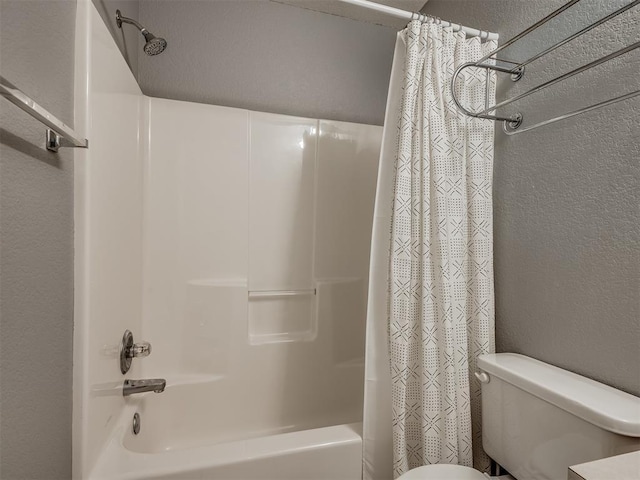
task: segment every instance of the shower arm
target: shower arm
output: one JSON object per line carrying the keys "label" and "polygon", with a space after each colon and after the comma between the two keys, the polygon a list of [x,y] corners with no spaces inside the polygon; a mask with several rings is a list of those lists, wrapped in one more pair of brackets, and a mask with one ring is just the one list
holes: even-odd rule
{"label": "shower arm", "polygon": [[162,53],[167,47],[166,39],[157,37],[150,32],[142,25],[134,19],[122,16],[119,8],[116,12],[116,21],[118,28],[122,29],[122,23],[128,23],[134,25],[144,37],[146,42],[142,50],[148,55],[153,56]]}
{"label": "shower arm", "polygon": [[131,18],[122,16],[120,10],[116,10],[116,20],[118,28],[122,28],[122,23],[128,23],[133,25],[137,28],[142,32],[148,32],[148,30],[135,20]]}

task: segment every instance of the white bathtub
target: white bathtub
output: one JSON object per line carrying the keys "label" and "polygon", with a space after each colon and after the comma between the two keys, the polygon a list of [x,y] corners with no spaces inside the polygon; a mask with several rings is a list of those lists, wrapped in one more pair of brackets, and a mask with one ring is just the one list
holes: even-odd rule
{"label": "white bathtub", "polygon": [[[317,418],[315,422],[280,428],[235,432],[235,436],[244,435],[245,439],[231,438],[224,428],[215,429],[198,403],[198,390],[207,384],[194,384],[170,387],[162,394],[147,393],[127,400],[125,411],[90,476],[94,480],[117,480],[170,479],[175,480],[216,479],[261,480],[274,479],[360,480],[362,455],[361,423],[349,423],[313,428],[323,423],[327,425],[329,418]],[[132,434],[132,419],[135,412],[140,412],[141,428],[139,435]],[[190,405],[182,398],[186,394],[195,399]]]}

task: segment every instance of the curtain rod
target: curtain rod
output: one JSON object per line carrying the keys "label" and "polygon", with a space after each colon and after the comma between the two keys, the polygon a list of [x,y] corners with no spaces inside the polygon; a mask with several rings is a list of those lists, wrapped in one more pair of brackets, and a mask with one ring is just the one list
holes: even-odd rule
{"label": "curtain rod", "polygon": [[[358,6],[383,13],[410,21],[416,16],[416,13],[377,3],[367,0],[337,0],[341,2]],[[488,40],[499,40],[499,34],[479,30],[467,27],[441,20],[441,24],[446,27],[452,27],[456,31],[463,31],[469,36],[476,36]]]}

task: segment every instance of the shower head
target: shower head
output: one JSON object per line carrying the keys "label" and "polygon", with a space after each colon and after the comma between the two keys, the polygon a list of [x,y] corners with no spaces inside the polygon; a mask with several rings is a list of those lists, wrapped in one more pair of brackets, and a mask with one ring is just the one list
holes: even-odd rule
{"label": "shower head", "polygon": [[137,27],[145,38],[146,42],[142,50],[148,55],[153,56],[161,53],[167,48],[167,41],[163,38],[156,37],[138,22],[130,18],[122,16],[120,10],[116,10],[116,22],[118,27],[122,29],[122,23],[129,23]]}
{"label": "shower head", "polygon": [[144,29],[141,32],[145,38],[146,42],[143,49],[146,54],[151,56],[160,54],[165,50],[167,46],[167,42],[164,38],[160,38],[156,37],[152,34]]}

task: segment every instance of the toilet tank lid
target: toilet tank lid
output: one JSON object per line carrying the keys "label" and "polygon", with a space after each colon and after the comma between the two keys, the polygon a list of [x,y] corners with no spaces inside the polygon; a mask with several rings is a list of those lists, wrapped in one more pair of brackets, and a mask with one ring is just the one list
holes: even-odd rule
{"label": "toilet tank lid", "polygon": [[552,404],[584,420],[610,432],[633,437],[640,437],[640,398],[588,378],[519,354],[507,353],[481,355],[478,359],[478,366],[481,370]]}

